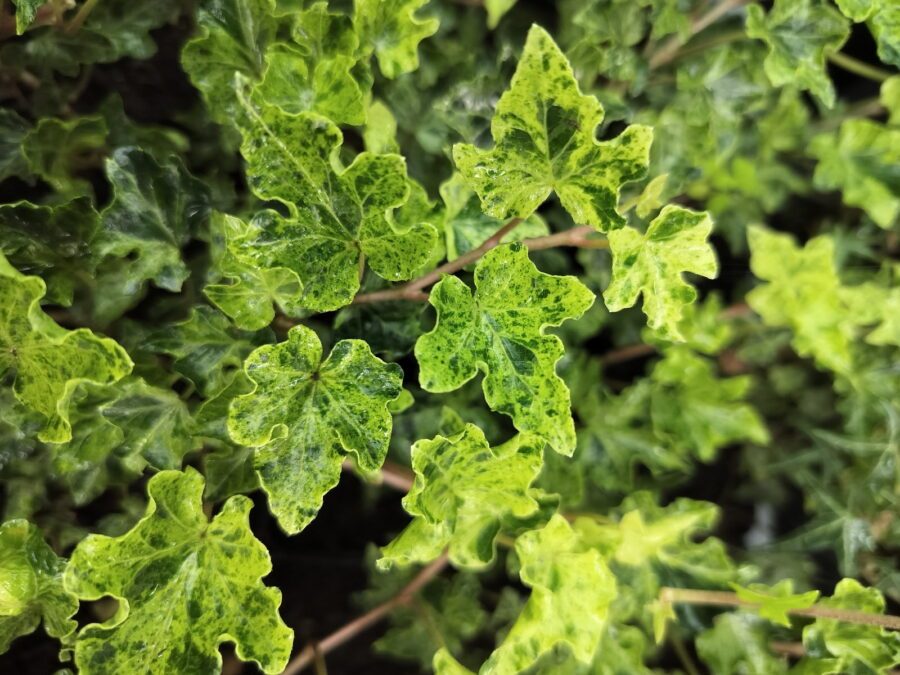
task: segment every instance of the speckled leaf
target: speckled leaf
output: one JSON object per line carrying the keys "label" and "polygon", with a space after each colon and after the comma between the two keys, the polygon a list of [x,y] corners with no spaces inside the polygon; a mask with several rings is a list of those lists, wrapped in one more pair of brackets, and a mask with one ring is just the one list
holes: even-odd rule
{"label": "speckled leaf", "polygon": [[197,306],[192,311],[188,319],[182,322],[160,328],[149,335],[142,345],[145,349],[169,355],[174,359],[173,368],[189,380],[206,396],[219,391],[229,383],[235,371],[241,368],[244,358],[256,347],[272,340],[272,334],[269,330],[253,333],[236,329],[227,318],[215,310],[205,306]]}
{"label": "speckled leaf", "polygon": [[181,53],[182,66],[194,85],[202,92],[211,117],[220,123],[232,124],[239,108],[235,90],[235,73],[240,74],[252,81],[258,81],[265,72],[265,52],[268,45],[275,37],[277,25],[273,15],[275,8],[275,0],[205,0],[198,14],[200,34],[185,45]]}
{"label": "speckled leaf", "polygon": [[689,272],[713,279],[718,271],[716,256],[708,240],[713,225],[709,215],[674,206],[667,206],[651,223],[644,235],[630,227],[608,233],[613,259],[612,281],[603,295],[608,310],[615,312],[634,305],[639,295],[643,294],[643,310],[648,318],[648,326],[667,339],[683,340],[679,325],[685,305],[695,302],[697,291],[682,279],[682,273]]}
{"label": "speckled leaf", "polygon": [[840,291],[840,280],[835,268],[833,239],[823,235],[812,239],[802,248],[798,247],[790,235],[774,232],[755,225],[748,230],[748,238],[751,255],[751,269],[756,277],[769,283],[758,286],[747,295],[747,301],[768,325],[789,327],[793,332],[792,344],[800,355],[813,357],[822,365],[839,373],[848,374],[851,368],[851,345],[854,338],[854,317],[849,316],[842,302]]}
{"label": "speckled leaf", "polygon": [[439,25],[438,20],[433,18],[422,19],[416,13],[429,0],[355,0],[354,25],[359,36],[362,50],[365,55],[375,54],[381,71],[387,78],[395,78],[400,75],[417,69],[419,64],[417,50],[420,42],[437,32]]}
{"label": "speckled leaf", "polygon": [[0,205],[0,248],[10,263],[25,274],[40,276],[47,285],[46,301],[66,306],[71,305],[77,278],[94,275],[97,264],[96,254],[89,245],[98,231],[100,219],[89,198],[81,197],[58,206],[40,206],[26,202]]}
{"label": "speckled leaf", "polygon": [[107,129],[103,119],[97,115],[64,120],[55,118],[43,118],[22,138],[22,152],[28,163],[30,171],[48,183],[65,199],[92,194],[92,187],[80,171],[85,162],[89,163],[103,152],[106,141]]}
{"label": "speckled leaf", "polygon": [[44,541],[38,528],[24,520],[11,520],[0,526],[0,654],[6,652],[14,638],[33,632],[42,620],[47,634],[56,638],[63,638],[76,629],[76,622],[71,618],[78,609],[78,600],[63,588],[63,573],[67,561],[57,556]]}
{"label": "speckled leaf", "polygon": [[350,17],[344,14],[328,13],[326,2],[318,2],[293,18],[292,34],[293,43],[277,43],[271,46],[266,54],[267,67],[261,83],[255,89],[262,99],[292,113],[315,111],[337,123],[359,125],[365,122],[366,116],[364,94],[352,72],[355,65],[358,42]]}
{"label": "speckled leaf", "polygon": [[880,226],[887,229],[900,222],[900,139],[900,129],[893,129],[873,121],[862,119],[852,119],[844,122],[836,134],[823,134],[812,140],[811,151],[819,160],[814,177],[816,186],[823,189],[841,189],[845,204],[860,207]]}
{"label": "speckled leaf", "polygon": [[648,164],[652,129],[634,124],[612,141],[597,142],[594,130],[603,118],[603,108],[595,97],[582,95],[566,58],[543,28],[534,25],[529,32],[525,48],[510,87],[497,104],[491,127],[495,145],[490,151],[460,144],[453,147],[453,157],[458,169],[480,197],[485,213],[499,219],[530,216],[553,191],[575,221],[605,231],[621,227],[626,220],[617,212],[619,190],[624,183],[642,177]]}
{"label": "speckled leaf", "polygon": [[407,201],[409,190],[404,159],[398,155],[378,155],[366,152],[359,154],[348,168],[336,173],[332,161],[342,143],[342,133],[332,122],[313,113],[288,114],[273,106],[259,106],[244,100],[248,119],[242,148],[251,189],[262,199],[282,200],[292,212],[288,219],[272,216],[255,238],[246,237],[242,246],[257,259],[260,267],[281,267],[294,271],[303,283],[302,306],[317,311],[333,310],[349,303],[359,288],[359,257],[364,254],[371,268],[384,278],[394,281],[411,278],[429,258],[437,240],[437,230],[425,222],[400,231],[387,219],[390,211]]}
{"label": "speckled leaf", "polygon": [[211,220],[214,268],[228,283],[209,284],[204,289],[205,295],[241,328],[247,330],[258,330],[270,325],[275,315],[273,303],[287,316],[299,316],[302,312],[301,305],[303,286],[296,272],[285,267],[278,266],[268,258],[266,248],[254,245],[259,240],[263,240],[266,229],[281,219],[273,211],[265,211],[258,214],[248,223],[234,217],[215,212]]}
{"label": "speckled leaf", "polygon": [[388,403],[401,395],[403,371],[395,364],[386,364],[372,354],[365,342],[358,340],[343,340],[335,345],[330,355],[323,362],[321,342],[313,331],[303,326],[295,326],[289,331],[287,342],[260,347],[249,356],[244,367],[246,374],[255,384],[255,390],[235,399],[231,405],[228,423],[229,433],[236,442],[256,448],[255,464],[272,510],[286,532],[297,533],[317,515],[325,493],[337,484],[344,458],[350,454],[364,473],[378,470],[385,459],[392,426]]}
{"label": "speckled leaf", "polygon": [[63,442],[72,437],[68,417],[69,402],[75,387],[82,381],[101,383],[114,382],[131,372],[132,362],[125,350],[111,339],[99,337],[86,328],[69,331],[59,326],[40,309],[40,301],[45,293],[45,284],[40,278],[20,275],[0,253],[0,372],[15,371],[14,390],[17,398],[30,409],[44,416],[46,423],[39,436],[44,442]]}
{"label": "speckled leaf", "polygon": [[381,568],[433,560],[448,546],[450,558],[457,567],[482,567],[493,561],[496,537],[507,520],[530,516],[540,508],[530,489],[541,469],[544,440],[532,435],[520,435],[498,447],[491,449],[481,429],[469,423],[461,433],[448,438],[438,436],[431,440],[420,440],[411,448],[412,467],[416,475],[415,483],[403,501],[404,508],[415,520],[383,550],[383,557],[378,563]]}
{"label": "speckled leaf", "polygon": [[[440,193],[444,203],[444,230],[448,260],[452,260],[479,246],[505,224],[500,220],[483,213],[478,196],[465,181],[461,174],[455,172],[452,177],[440,186]],[[546,224],[537,214],[533,214],[504,237],[502,244],[550,234]]]}
{"label": "speckled leaf", "polygon": [[584,550],[577,535],[562,516],[556,514],[543,529],[528,532],[516,539],[516,552],[521,562],[520,578],[533,591],[521,614],[502,643],[480,670],[483,675],[521,672],[530,666],[542,655],[558,645],[567,645],[576,659],[586,664],[590,663],[605,628],[609,607],[616,596],[616,580],[596,550]]}
{"label": "speckled leaf", "polygon": [[840,49],[849,36],[849,22],[833,7],[822,0],[775,0],[774,7],[766,14],[760,5],[753,4],[748,7],[747,36],[765,41],[769,48],[769,52],[763,64],[767,75],[775,86],[793,85],[811,91],[828,107],[834,106],[835,92],[832,83],[826,72],[826,54]]}
{"label": "speckled leaf", "polygon": [[185,472],[167,471],[154,476],[148,484],[149,504],[145,515],[127,534],[114,538],[92,534],[76,547],[64,577],[66,588],[84,601],[110,596],[121,600],[116,614],[105,623],[87,625],[78,633],[74,657],[80,673],[132,672],[218,674],[222,667],[219,644],[232,641],[239,659],[256,662],[267,673],[281,673],[290,655],[293,633],[277,615],[282,596],[277,589],[266,587],[260,580],[272,570],[269,554],[249,529],[248,518],[252,503],[247,497],[231,497],[210,523],[202,510],[203,477],[191,468]]}
{"label": "speckled leaf", "polygon": [[762,584],[752,584],[746,587],[735,584],[731,584],[739,599],[758,606],[755,610],[760,616],[770,621],[789,627],[791,623],[788,611],[810,608],[815,603],[819,595],[818,591],[813,591],[797,594],[793,593],[793,580],[787,579],[770,586]]}
{"label": "speckled leaf", "polygon": [[114,190],[114,200],[101,212],[101,231],[93,245],[98,255],[112,259],[100,268],[98,283],[104,291],[97,295],[95,313],[104,320],[116,317],[139,299],[149,279],[159,287],[174,292],[179,291],[189,272],[182,258],[181,250],[209,216],[209,188],[188,173],[180,161],[173,157],[161,165],[151,155],[137,148],[121,148],[107,161],[106,172]]}
{"label": "speckled leaf", "polygon": [[569,390],[555,371],[556,362],[562,357],[564,349],[559,337],[544,334],[545,328],[559,325],[566,320],[580,317],[593,303],[594,296],[576,277],[545,275],[530,261],[527,249],[519,243],[498,246],[481,259],[475,271],[475,294],[457,277],[445,277],[432,289],[429,300],[439,313],[436,327],[417,341],[414,351],[420,367],[419,380],[425,390],[438,393],[453,391],[475,377],[479,370],[485,373],[482,385],[486,401],[491,408],[509,415],[518,431],[540,435],[558,452],[570,456],[575,446],[574,426],[571,415]]}

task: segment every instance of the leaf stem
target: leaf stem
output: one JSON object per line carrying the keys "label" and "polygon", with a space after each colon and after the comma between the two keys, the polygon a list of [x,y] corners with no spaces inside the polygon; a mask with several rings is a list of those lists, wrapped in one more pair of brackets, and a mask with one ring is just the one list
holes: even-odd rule
{"label": "leaf stem", "polygon": [[[900,617],[896,616],[842,609],[816,604],[808,608],[787,610],[787,614],[816,618],[832,619],[852,623],[876,626],[892,630],[900,630]],[[760,605],[740,599],[735,593],[729,592],[663,587],[660,591],[660,598],[663,602],[687,604],[719,606],[743,606],[753,608]]]}
{"label": "leaf stem", "polygon": [[[695,35],[706,29],[732,10],[746,3],[749,0],[722,0],[711,9],[697,18],[691,25],[691,36]],[[677,36],[673,36],[651,55],[649,59],[649,66],[651,70],[661,67],[675,58],[681,47],[681,43]]]}
{"label": "leaf stem", "polygon": [[379,622],[398,607],[410,604],[418,593],[434,578],[443,571],[449,561],[446,552],[421,570],[397,595],[348,623],[319,642],[308,645],[288,664],[282,675],[296,675],[314,662],[318,653],[322,657]]}
{"label": "leaf stem", "polygon": [[86,0],[79,8],[75,16],[64,26],[63,31],[68,34],[73,34],[78,32],[92,12],[98,3],[98,0]]}
{"label": "leaf stem", "polygon": [[827,58],[830,62],[839,67],[868,79],[880,82],[887,80],[893,75],[888,71],[869,64],[848,55],[842,52],[832,52],[827,54]]}

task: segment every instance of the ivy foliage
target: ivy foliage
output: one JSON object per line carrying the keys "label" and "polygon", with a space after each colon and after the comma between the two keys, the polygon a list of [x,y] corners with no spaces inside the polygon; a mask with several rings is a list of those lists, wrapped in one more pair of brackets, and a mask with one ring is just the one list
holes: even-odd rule
{"label": "ivy foliage", "polygon": [[900,6],[892,0],[207,0],[10,0],[0,13],[0,670],[98,674],[334,671],[597,675],[668,673],[888,675],[900,667],[900,518],[900,248]]}

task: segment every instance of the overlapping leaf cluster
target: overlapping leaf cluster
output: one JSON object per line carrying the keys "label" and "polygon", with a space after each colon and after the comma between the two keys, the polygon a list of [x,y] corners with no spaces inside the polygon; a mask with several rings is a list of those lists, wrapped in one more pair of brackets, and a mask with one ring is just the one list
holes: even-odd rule
{"label": "overlapping leaf cluster", "polygon": [[[899,600],[900,294],[900,8],[887,0],[732,0],[387,1],[201,0],[197,2],[15,0],[0,9],[0,529],[0,653],[41,625],[77,672],[217,673],[223,669],[221,645],[270,674],[308,662],[314,633],[295,635],[281,615],[281,591],[264,583],[274,560],[250,528],[251,494],[258,492],[276,526],[304,546],[304,531],[324,509],[347,510],[346,522],[371,524],[371,586],[358,600],[392,622],[374,651],[443,674],[695,672],[694,653],[714,673],[885,673],[900,664],[900,644],[884,609]],[[403,489],[406,525],[331,493],[346,472],[389,492]],[[330,623],[286,602],[283,615],[303,627]]]}

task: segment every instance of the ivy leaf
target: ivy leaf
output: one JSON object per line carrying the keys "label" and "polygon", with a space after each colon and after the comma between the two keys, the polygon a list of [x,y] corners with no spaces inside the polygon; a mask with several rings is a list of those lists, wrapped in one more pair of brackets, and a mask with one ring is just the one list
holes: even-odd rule
{"label": "ivy leaf", "polygon": [[274,228],[279,218],[273,211],[258,213],[248,224],[235,217],[215,212],[211,220],[211,228],[213,235],[213,257],[216,270],[232,283],[208,284],[203,290],[208,299],[233,320],[243,330],[259,330],[269,325],[275,317],[273,302],[288,316],[302,315],[303,286],[296,272],[291,269],[275,265],[268,257],[267,248],[254,246],[257,240],[264,241],[267,228]]}
{"label": "ivy leaf", "polygon": [[531,492],[531,486],[541,469],[543,441],[532,435],[520,435],[496,448],[490,447],[482,431],[475,425],[467,424],[461,433],[447,438],[439,436],[431,440],[420,440],[411,448],[412,467],[416,475],[415,483],[403,502],[404,508],[415,520],[383,550],[383,558],[377,562],[380,568],[434,560],[448,545],[450,558],[459,567],[483,567],[494,559],[495,540],[506,521],[533,515],[540,507]]}
{"label": "ivy leaf", "polygon": [[586,664],[590,663],[605,628],[610,605],[616,596],[616,580],[596,550],[582,550],[578,536],[562,516],[556,514],[543,529],[526,532],[516,540],[516,552],[521,562],[520,576],[523,583],[532,588],[532,593],[525,607],[503,642],[479,671],[484,674],[521,672],[534,663],[543,654],[560,644],[568,645],[576,659]]}
{"label": "ivy leaf", "polygon": [[294,326],[283,343],[259,347],[245,361],[244,370],[255,385],[253,392],[237,397],[230,406],[228,432],[236,442],[257,448],[255,462],[262,486],[270,499],[270,507],[284,530],[292,534],[299,532],[316,516],[326,492],[337,484],[345,456],[351,453],[362,472],[370,473],[379,469],[386,456],[392,425],[388,404],[400,395],[402,387],[402,370],[395,364],[386,364],[372,354],[367,344],[360,340],[344,340],[336,344],[328,358],[322,361],[322,345],[313,330],[302,326]]}
{"label": "ivy leaf", "polygon": [[33,632],[42,620],[48,636],[62,639],[73,632],[78,624],[71,618],[78,609],[78,600],[63,588],[63,573],[67,561],[57,556],[44,541],[38,528],[24,520],[11,520],[0,525],[0,654],[6,652],[14,639]]}
{"label": "ivy leaf", "polygon": [[20,176],[26,179],[29,175],[29,166],[23,152],[22,143],[31,128],[30,124],[13,110],[4,107],[0,112],[0,182],[11,176]]}
{"label": "ivy leaf", "polygon": [[520,242],[495,248],[482,258],[475,270],[475,294],[457,277],[447,276],[432,288],[429,301],[438,312],[437,326],[417,340],[415,352],[420,368],[420,384],[427,391],[438,393],[453,391],[475,377],[479,370],[486,373],[482,385],[486,401],[491,408],[510,416],[518,431],[540,435],[560,454],[571,455],[575,446],[574,424],[571,417],[569,391],[555,371],[555,365],[565,351],[559,337],[543,333],[546,328],[580,316],[593,304],[593,294],[575,277],[543,274],[530,261],[527,250]]}
{"label": "ivy leaf", "polygon": [[181,256],[181,249],[205,222],[209,212],[209,189],[190,175],[178,159],[173,158],[161,165],[149,154],[137,148],[121,148],[107,162],[107,176],[114,188],[114,201],[101,213],[102,231],[95,244],[99,256],[118,259],[102,268],[100,283],[105,292],[98,296],[96,312],[103,317],[114,317],[131,305],[142,290],[146,280],[153,280],[158,287],[174,292],[179,291],[189,272]]}
{"label": "ivy leaf", "polygon": [[439,21],[433,18],[421,19],[416,14],[417,10],[426,4],[428,0],[355,0],[354,25],[359,36],[363,53],[367,55],[375,54],[382,74],[391,79],[417,69],[419,64],[417,51],[419,42],[438,32]]}
{"label": "ivy leaf", "polygon": [[[445,206],[444,213],[444,226],[448,261],[452,260],[476,248],[502,227],[504,222],[483,213],[477,194],[470,188],[460,173],[454,173],[452,177],[440,186],[440,193]],[[550,234],[546,224],[537,214],[533,214],[506,235],[500,243],[507,243]]]}
{"label": "ivy leaf", "polygon": [[495,147],[485,151],[472,145],[457,144],[453,149],[453,157],[459,171],[479,196],[486,214],[498,219],[527,218],[555,191],[564,207],[576,222],[590,225],[603,232],[624,226],[625,220],[617,211],[618,194],[623,183],[643,177],[648,166],[652,129],[634,124],[613,140],[601,142],[595,140],[595,129],[603,118],[603,108],[595,97],[581,94],[569,63],[548,34],[539,26],[532,26],[511,86],[497,104],[491,127]]}
{"label": "ivy leaf", "polygon": [[714,251],[708,240],[712,227],[712,221],[706,212],[699,213],[675,206],[666,206],[643,234],[630,227],[610,232],[608,236],[613,258],[612,281],[603,295],[607,308],[614,312],[634,305],[639,294],[643,294],[643,310],[648,318],[648,326],[667,339],[684,340],[679,326],[685,306],[695,302],[697,291],[682,279],[681,274],[688,271],[711,279],[717,275],[718,267]]}
{"label": "ivy leaf", "polygon": [[878,9],[869,20],[868,25],[877,43],[877,49],[878,57],[885,63],[900,67],[900,8],[894,3],[885,1],[880,4]]}
{"label": "ivy leaf", "polygon": [[[833,657],[838,660],[833,672],[866,672],[883,673],[900,663],[900,635],[877,626],[857,624],[833,619],[818,618],[803,629],[803,644],[810,656],[822,658]],[[818,601],[817,606],[855,611],[883,614],[885,610],[885,600],[877,589],[864,587],[854,579],[844,579],[835,586],[834,596]]]}
{"label": "ivy leaf", "polygon": [[748,440],[761,445],[768,443],[769,435],[760,415],[748,404],[744,402],[751,384],[750,377],[716,378],[711,363],[686,349],[673,348],[666,351],[666,357],[655,366],[651,378],[661,386],[654,388],[651,398],[651,411],[654,429],[659,433],[672,439],[671,444],[690,448],[702,462],[712,461],[719,448],[738,441]]}
{"label": "ivy leaf", "polygon": [[823,134],[813,139],[811,151],[819,160],[814,177],[816,186],[823,189],[841,189],[845,204],[861,208],[881,227],[887,229],[897,223],[900,216],[900,182],[897,168],[900,163],[900,129],[892,129],[873,121],[861,119],[845,120],[837,134]]}
{"label": "ivy leaf", "polygon": [[28,163],[30,171],[51,185],[64,200],[92,193],[91,185],[82,175],[84,168],[89,167],[104,152],[107,130],[104,120],[98,116],[87,116],[66,120],[51,118],[43,118],[22,138],[22,152]]}
{"label": "ivy leaf", "polygon": [[247,116],[242,152],[246,160],[249,185],[260,198],[279,200],[287,205],[292,215],[286,219],[273,215],[255,238],[247,237],[243,243],[247,257],[255,257],[260,267],[282,267],[294,271],[303,283],[302,306],[315,311],[330,311],[350,303],[359,287],[359,259],[364,254],[371,268],[383,278],[394,281],[411,278],[429,259],[438,239],[436,229],[423,222],[401,231],[388,220],[389,211],[405,203],[410,193],[404,159],[398,155],[359,154],[348,168],[336,173],[332,160],[343,142],[340,130],[328,120],[313,113],[290,115],[273,106],[257,106],[245,101]]}
{"label": "ivy leaf", "polygon": [[764,41],[769,46],[769,53],[764,62],[764,69],[772,84],[777,87],[793,85],[810,91],[819,98],[827,108],[833,107],[835,99],[834,87],[826,72],[825,60],[828,53],[838,51],[850,34],[848,22],[838,11],[821,0],[775,0],[773,8],[766,14],[760,5],[749,5],[746,29],[749,37]]}
{"label": "ivy leaf", "polygon": [[0,303],[3,320],[0,324],[0,372],[15,371],[14,391],[19,401],[45,418],[45,425],[38,435],[43,442],[63,442],[72,437],[69,419],[69,403],[74,390],[80,382],[110,383],[120,379],[131,371],[133,364],[126,351],[111,339],[99,337],[88,329],[64,330],[40,309],[40,301],[47,287],[40,278],[20,275],[0,253]]}
{"label": "ivy leaf", "polygon": [[218,647],[226,640],[234,642],[238,658],[256,662],[265,673],[281,673],[290,655],[293,633],[277,615],[282,596],[277,589],[265,587],[260,580],[272,570],[269,554],[249,529],[248,516],[253,503],[243,495],[230,498],[210,523],[202,510],[203,477],[190,467],[186,472],[166,471],[154,476],[148,484],[149,504],[145,515],[128,533],[116,538],[90,534],[77,547],[65,572],[65,588],[83,600],[96,600],[108,595],[121,600],[117,613],[106,623],[86,625],[77,635],[74,658],[80,673],[136,672],[147,668],[147,657],[154,658],[154,671],[162,673],[219,673],[223,662]]}
{"label": "ivy leaf", "polygon": [[37,14],[38,10],[47,0],[14,0],[16,21],[16,35],[22,35],[33,22]]}
{"label": "ivy leaf", "polygon": [[173,368],[195,385],[205,397],[219,391],[229,383],[235,372],[241,368],[244,359],[254,348],[271,341],[272,335],[270,331],[252,333],[236,329],[225,316],[207,306],[197,306],[192,310],[188,319],[180,323],[167,326],[151,333],[142,344],[145,349],[169,355],[174,359]]}
{"label": "ivy leaf", "polygon": [[100,219],[89,198],[81,197],[58,206],[39,206],[26,202],[0,205],[0,248],[12,265],[26,274],[42,277],[47,285],[46,302],[68,306],[72,304],[74,292],[79,279],[93,275],[97,265],[96,256],[90,245],[98,230]]}
{"label": "ivy leaf", "polygon": [[328,13],[326,2],[318,2],[295,17],[292,32],[294,44],[277,43],[270,47],[266,55],[267,67],[262,81],[254,90],[262,99],[290,113],[315,111],[339,124],[361,125],[366,121],[365,96],[352,72],[356,62],[358,40],[350,18],[344,14]]}
{"label": "ivy leaf", "polygon": [[753,584],[747,587],[731,584],[739,599],[759,606],[756,610],[761,617],[789,628],[791,623],[787,613],[793,610],[807,609],[815,603],[819,595],[818,591],[811,591],[799,594],[793,594],[793,580],[786,579],[770,587],[763,584]]}
{"label": "ivy leaf", "polygon": [[793,332],[792,344],[801,356],[810,356],[825,367],[846,375],[851,369],[851,346],[854,336],[853,319],[848,317],[841,299],[840,282],[834,263],[834,244],[831,238],[823,235],[810,240],[803,248],[798,247],[789,235],[775,232],[753,225],[748,231],[748,240],[751,253],[751,269],[756,277],[769,283],[754,288],[747,296],[748,303],[762,318],[767,325],[789,327]]}
{"label": "ivy leaf", "polygon": [[496,27],[503,16],[516,4],[517,0],[485,0],[484,4],[487,15],[487,26],[492,29]]}
{"label": "ivy leaf", "polygon": [[181,53],[182,64],[192,83],[204,96],[210,116],[222,124],[232,124],[239,107],[235,92],[235,74],[239,73],[252,81],[257,81],[264,76],[266,47],[275,37],[277,25],[273,15],[275,10],[275,0],[205,0],[197,18],[201,34],[187,43]]}

